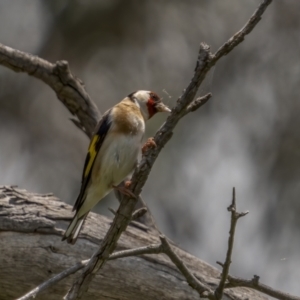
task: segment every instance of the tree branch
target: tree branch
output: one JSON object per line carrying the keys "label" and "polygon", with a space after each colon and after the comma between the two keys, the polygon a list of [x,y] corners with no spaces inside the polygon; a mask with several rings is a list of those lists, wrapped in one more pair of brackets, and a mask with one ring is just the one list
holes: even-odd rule
{"label": "tree branch", "polygon": [[65,105],[70,112],[78,118],[78,120],[75,119],[75,124],[81,129],[91,138],[94,129],[97,123],[100,118],[100,114],[95,104],[87,93],[81,80],[75,77],[71,72],[67,61],[59,61],[54,64],[38,57],[18,50],[13,49],[7,46],[0,44],[0,64],[16,72],[22,72],[41,80],[52,88],[61,102]]}
{"label": "tree branch", "polygon": [[200,97],[196,99],[188,106],[186,110],[186,114],[192,112],[196,111],[199,108],[207,102],[212,96],[212,95],[213,94],[209,93],[204,96]]}
{"label": "tree branch", "polygon": [[[22,72],[41,80],[52,88],[56,94],[58,99],[62,102],[72,115],[76,115],[76,118],[70,118],[74,125],[85,133],[88,137],[92,136],[95,127],[101,116],[97,107],[86,91],[82,81],[71,73],[69,66],[67,61],[58,61],[54,64],[51,63],[41,58],[9,47],[2,44],[0,44],[0,64],[16,72]],[[156,227],[154,219],[148,208],[148,211],[145,215],[139,222],[144,223],[150,228],[155,229]],[[147,206],[140,198],[138,204],[141,206]]]}
{"label": "tree branch", "polygon": [[147,208],[145,207],[141,207],[143,208],[140,208],[133,212],[132,216],[132,220],[136,220],[136,219],[140,218],[146,214],[147,210]]}
{"label": "tree branch", "polygon": [[90,260],[85,260],[80,262],[67,269],[47,280],[23,296],[15,300],[29,300],[27,299],[35,298],[38,294],[57,283],[69,276],[75,273],[81,269],[85,266],[86,266],[89,261]]}
{"label": "tree branch", "polygon": [[[163,253],[167,255],[176,266],[183,275],[187,281],[190,286],[196,290],[202,298],[207,298],[215,300],[214,294],[212,290],[206,285],[200,282],[187,267],[181,259],[177,255],[172,249],[168,241],[164,236],[160,236],[161,243],[137,248],[119,251],[114,253],[110,255],[108,260],[111,260],[134,256],[146,254],[156,254]],[[53,285],[59,282],[70,275],[75,273],[84,267],[88,264],[90,260],[85,260],[80,262],[58,274],[47,280],[23,296],[16,300],[27,300],[35,297],[39,293]]]}
{"label": "tree branch", "polygon": [[[32,290],[16,300],[27,300],[36,297],[38,293],[40,293],[51,286],[59,282],[65,278],[75,273],[85,267],[89,263],[89,259],[77,263],[68,269],[67,269],[47,280]],[[109,260],[111,260],[133,256],[145,254],[157,254],[162,252],[162,244],[154,244],[148,246],[125,250],[119,251],[114,253],[110,255]]]}
{"label": "tree branch", "polygon": [[247,280],[229,275],[228,278],[229,283],[225,284],[225,288],[240,287],[247,287],[258,291],[262,293],[272,297],[276,299],[283,300],[300,300],[300,297],[294,296],[280,291],[272,288],[259,282],[259,276],[255,275],[254,275],[253,279],[249,280]]}
{"label": "tree branch", "polygon": [[[156,148],[151,148],[146,151],[139,166],[135,171],[132,177],[132,182],[130,187],[136,196],[140,194],[143,186],[147,179],[151,169],[158,155],[163,147],[172,136],[172,131],[178,122],[185,114],[186,107],[192,102],[200,84],[204,78],[207,71],[205,67],[207,63],[210,54],[209,47],[205,44],[201,44],[194,76],[187,89],[177,102],[176,106],[172,111],[166,122],[156,134],[154,140],[157,146]],[[137,199],[124,197],[121,203],[113,222],[98,251],[94,254],[89,263],[82,273],[80,277],[73,285],[71,289],[68,293],[65,298],[67,300],[75,299],[83,294],[87,290],[89,283],[95,275],[98,270],[105,264],[108,259],[110,253],[112,253],[121,234],[129,224]]]}
{"label": "tree branch", "polygon": [[[182,95],[177,101],[176,105],[172,110],[171,114],[167,119],[163,126],[159,129],[154,138],[157,147],[148,149],[144,154],[141,162],[139,166],[135,171],[132,177],[131,190],[138,197],[148,177],[152,167],[157,157],[162,149],[172,136],[173,130],[179,121],[186,113],[187,107],[192,103],[200,85],[203,81],[207,73],[216,62],[223,56],[228,53],[238,45],[243,39],[245,35],[251,32],[260,19],[265,9],[271,2],[271,0],[264,0],[260,6],[242,30],[240,34],[235,35],[213,55],[210,53],[209,46],[204,43],[201,43],[195,70],[194,75],[190,83]],[[75,299],[81,296],[87,289],[90,282],[100,268],[104,266],[109,256],[114,250],[121,233],[125,230],[129,223],[137,200],[124,197],[117,212],[112,225],[106,235],[98,251],[93,256],[81,275],[75,282],[65,298],[67,300]]]}
{"label": "tree branch", "polygon": [[163,248],[163,252],[167,255],[180,271],[183,275],[187,281],[190,286],[198,292],[200,297],[206,298],[214,300],[215,299],[213,291],[207,286],[201,283],[186,266],[183,262],[176,254],[172,249],[166,238],[164,236],[160,236],[160,238]]}
{"label": "tree branch", "polygon": [[[71,207],[53,196],[34,194],[13,187],[0,187],[0,230],[1,234],[0,245],[1,256],[6,258],[1,261],[0,276],[0,293],[3,299],[16,299],[39,283],[47,280],[50,274],[66,274],[81,269],[87,261],[77,262],[90,256],[103,238],[111,224],[111,220],[98,214],[90,213],[83,228],[81,237],[74,246],[60,241],[66,226],[66,222],[71,216]],[[170,260],[164,255],[149,256],[144,254],[156,253],[161,244],[154,232],[145,232],[129,226],[118,242],[118,251],[110,255],[109,260],[113,259],[97,276],[90,286],[89,291],[84,295],[84,299],[92,300],[110,298],[128,300],[149,299],[160,299],[163,294],[166,300],[178,298],[193,300],[199,299],[199,294],[187,285],[184,278]],[[211,266],[172,244],[172,249],[192,274],[203,284],[213,289],[218,283],[219,271]],[[54,285],[48,285],[48,291],[41,293],[40,285],[37,289],[41,299],[46,300],[59,300],[71,284],[73,276],[69,276]],[[244,299],[245,295],[251,299],[261,300],[266,298],[256,292],[246,288],[238,288],[225,290],[226,297],[230,299]],[[138,257],[128,255],[142,255]],[[114,289],[117,284],[119,289]],[[140,288],[143,283],[143,289]]]}
{"label": "tree branch", "polygon": [[272,0],[263,0],[257,9],[242,29],[232,36],[226,43],[221,46],[213,56],[212,61],[216,62],[222,57],[226,55],[230,52],[239,44],[244,40],[245,36],[251,32],[255,27],[260,20],[267,7],[271,4]]}
{"label": "tree branch", "polygon": [[[220,282],[218,286],[215,291],[216,300],[221,300],[222,298],[224,289],[228,288],[239,287],[246,287],[254,289],[263,293],[270,296],[280,300],[300,300],[300,298],[274,289],[266,285],[259,283],[259,276],[255,275],[252,280],[247,280],[229,275],[229,271],[234,241],[235,230],[238,219],[248,214],[248,211],[240,213],[236,211],[236,199],[235,188],[233,188],[233,192],[232,201],[231,205],[226,209],[231,212],[231,224],[229,233],[228,246],[225,263],[216,262],[223,267]],[[228,280],[228,283],[225,282]]]}
{"label": "tree branch", "polygon": [[229,233],[228,246],[225,262],[224,264],[217,262],[217,263],[221,265],[223,269],[222,271],[220,283],[215,291],[216,298],[217,300],[221,300],[222,299],[226,281],[229,273],[230,263],[231,265],[231,259],[234,242],[235,230],[238,219],[248,214],[248,210],[247,212],[239,213],[236,210],[236,199],[235,188],[233,188],[232,202],[231,204],[227,209],[231,214],[231,224]]}
{"label": "tree branch", "polygon": [[[157,232],[159,234],[158,228],[157,227],[156,222],[149,208],[143,199],[141,195],[139,195],[137,204],[136,204],[135,208],[138,212],[139,209],[145,210],[146,209],[147,210],[144,215],[137,215],[135,216],[133,212],[132,219],[132,220],[136,220],[136,222],[131,222],[131,225],[135,226],[136,224],[137,226],[142,225],[143,229],[147,228],[147,230],[153,230]],[[117,189],[114,189],[114,192],[115,196],[119,202],[120,203],[122,202],[123,196]],[[126,181],[130,180],[130,178],[126,179],[118,185],[120,186],[124,186]],[[117,212],[113,212],[114,216]]]}

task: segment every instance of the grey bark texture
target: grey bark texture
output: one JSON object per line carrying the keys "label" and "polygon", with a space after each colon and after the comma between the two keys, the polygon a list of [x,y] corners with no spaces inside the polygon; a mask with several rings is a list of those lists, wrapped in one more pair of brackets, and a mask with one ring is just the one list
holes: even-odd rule
{"label": "grey bark texture", "polygon": [[[6,300],[18,298],[47,279],[84,259],[90,258],[97,248],[112,222],[109,218],[90,212],[78,242],[73,246],[61,241],[62,235],[72,215],[71,207],[50,194],[46,195],[35,194],[13,187],[2,186],[0,190],[0,299]],[[199,299],[199,295],[188,285],[183,277],[165,255],[145,255],[138,257],[130,257],[109,261],[90,284],[88,292],[84,294],[83,299],[122,299],[126,300],[151,299],[185,299],[190,300]],[[176,252],[197,277],[214,288],[219,281],[220,272],[216,269],[174,245]],[[129,249],[159,243],[159,237],[152,230],[148,232],[129,226],[119,240],[117,250]],[[54,300],[62,299],[73,281],[75,275],[71,276],[38,295],[36,299]],[[268,299],[257,292],[246,288],[227,289],[223,299]]]}

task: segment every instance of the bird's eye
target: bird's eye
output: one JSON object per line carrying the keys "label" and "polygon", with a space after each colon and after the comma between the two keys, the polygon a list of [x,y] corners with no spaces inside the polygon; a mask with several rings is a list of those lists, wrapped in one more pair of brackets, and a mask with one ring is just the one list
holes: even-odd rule
{"label": "bird's eye", "polygon": [[161,100],[160,99],[157,94],[153,93],[150,93],[150,97],[151,97],[153,101],[157,102]]}

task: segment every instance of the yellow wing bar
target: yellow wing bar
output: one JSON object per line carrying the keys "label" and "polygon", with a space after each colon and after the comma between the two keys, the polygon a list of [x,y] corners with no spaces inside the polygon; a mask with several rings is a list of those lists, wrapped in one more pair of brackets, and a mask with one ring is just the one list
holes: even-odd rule
{"label": "yellow wing bar", "polygon": [[85,169],[83,173],[83,180],[88,176],[90,172],[93,165],[95,159],[97,155],[97,150],[99,150],[100,149],[96,149],[96,144],[99,142],[100,136],[96,134],[97,135],[94,135],[91,141],[88,151],[88,160]]}

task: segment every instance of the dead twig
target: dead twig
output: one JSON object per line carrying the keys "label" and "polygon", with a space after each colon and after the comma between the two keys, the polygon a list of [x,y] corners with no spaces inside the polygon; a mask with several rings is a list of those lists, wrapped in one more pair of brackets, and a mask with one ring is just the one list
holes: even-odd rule
{"label": "dead twig", "polygon": [[79,262],[73,266],[67,269],[47,280],[23,296],[15,300],[27,300],[33,298],[35,298],[38,294],[69,276],[75,273],[81,269],[85,266],[86,266],[89,260],[86,260]]}
{"label": "dead twig", "polygon": [[228,278],[228,282],[225,286],[226,290],[227,288],[240,287],[245,287],[253,289],[279,300],[300,300],[300,297],[294,296],[272,288],[266,285],[259,282],[259,276],[255,275],[254,276],[251,280],[247,280],[229,275]]}
{"label": "dead twig", "polygon": [[[15,300],[27,300],[33,298],[35,298],[38,294],[69,276],[75,273],[83,268],[87,265],[90,260],[84,260],[63,271],[60,273],[47,280],[29,292],[23,296]],[[157,254],[162,252],[162,244],[155,244],[147,246],[133,249],[118,251],[110,255],[109,260],[113,260],[127,257],[140,255],[147,254]]]}
{"label": "dead twig", "polygon": [[134,211],[132,215],[132,220],[135,220],[140,218],[146,214],[148,210],[147,209],[146,207],[141,207],[143,208],[140,208]]}
{"label": "dead twig", "polygon": [[228,245],[226,257],[224,265],[223,263],[217,262],[217,263],[221,265],[223,269],[222,270],[221,279],[218,286],[215,291],[215,295],[217,300],[221,300],[222,299],[223,293],[225,286],[226,281],[228,277],[231,260],[232,252],[234,243],[234,239],[236,226],[238,219],[248,214],[248,212],[249,211],[240,213],[236,211],[236,199],[235,188],[233,188],[232,202],[231,204],[227,209],[231,214],[231,222],[228,241]]}
{"label": "dead twig", "polygon": [[186,114],[192,112],[196,111],[199,108],[207,102],[212,96],[211,92],[205,95],[206,96],[199,97],[192,102],[187,108],[186,110]]}
{"label": "dead twig", "polygon": [[[183,274],[190,286],[199,292],[199,294],[204,298],[214,299],[214,295],[211,289],[206,285],[200,282],[188,269],[183,262],[172,249],[170,244],[164,236],[160,236],[161,243],[151,245],[137,248],[133,249],[124,250],[115,252],[109,256],[108,260],[113,260],[133,256],[143,255],[158,254],[162,253],[166,254],[177,267],[179,271]],[[25,295],[16,300],[27,300],[36,297],[36,295],[40,293],[51,286],[59,282],[70,275],[73,274],[87,266],[90,260],[85,260],[80,262],[58,274],[47,280],[43,283],[29,292]]]}
{"label": "dead twig", "polygon": [[200,297],[214,300],[215,299],[213,291],[206,285],[200,282],[189,270],[183,262],[176,254],[172,249],[166,238],[164,236],[160,236],[161,243],[163,248],[162,249],[163,253],[165,253],[171,260],[176,266],[185,278],[190,286],[194,289],[199,293]]}
{"label": "dead twig", "polygon": [[250,33],[257,24],[260,21],[263,14],[269,5],[271,4],[272,0],[263,0],[257,9],[250,18],[243,28],[233,35],[226,43],[221,46],[213,56],[213,61],[217,62],[220,58],[226,55],[230,52],[239,44],[243,41],[246,35]]}

